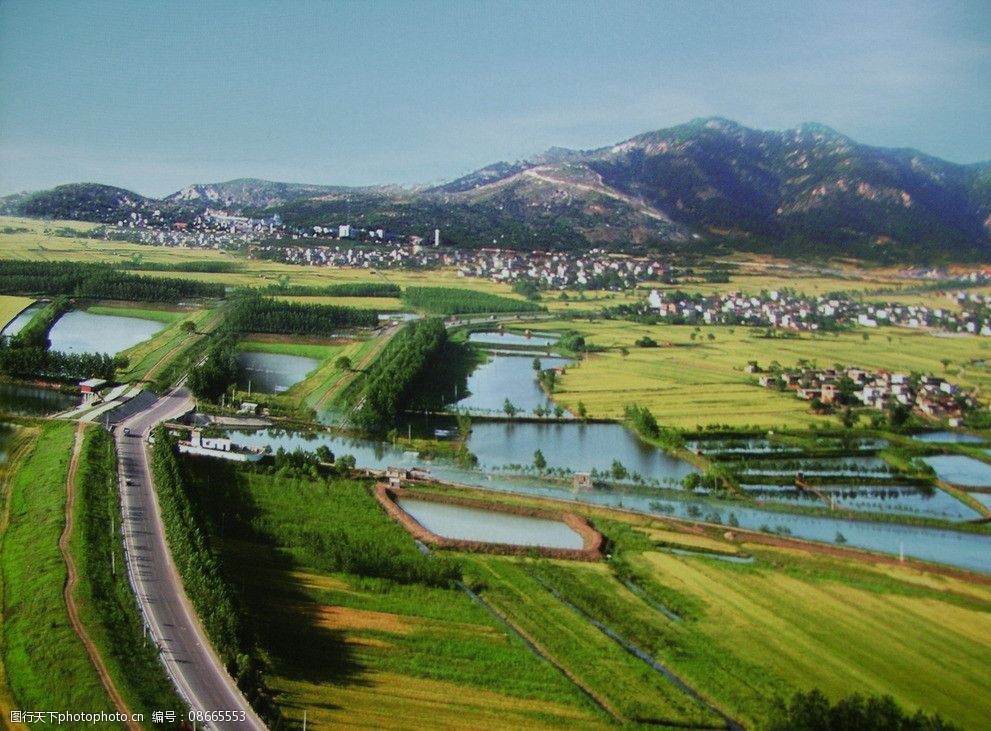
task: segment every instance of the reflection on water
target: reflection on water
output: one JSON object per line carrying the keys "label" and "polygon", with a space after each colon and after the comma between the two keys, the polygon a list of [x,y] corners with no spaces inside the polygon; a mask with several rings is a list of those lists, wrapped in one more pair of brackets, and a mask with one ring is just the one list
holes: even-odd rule
{"label": "reflection on water", "polygon": [[[231,432],[234,443],[257,446],[285,447],[288,451],[298,447],[312,451],[324,443],[337,455],[352,454],[360,467],[382,469],[391,465],[425,469],[441,480],[505,492],[557,498],[583,503],[630,509],[650,513],[663,513],[691,519],[702,519],[754,530],[785,531],[796,537],[833,543],[840,532],[848,545],[894,554],[904,551],[905,555],[991,574],[991,536],[906,525],[849,520],[841,518],[789,514],[736,503],[695,498],[686,492],[673,490],[643,489],[635,492],[614,490],[576,490],[535,478],[515,479],[481,470],[463,469],[449,462],[422,460],[415,454],[382,442],[344,438],[329,433],[305,434],[270,429],[251,432]],[[536,426],[545,429],[556,429],[560,439],[574,446],[579,429],[585,428],[586,439],[592,427],[612,425],[561,424],[557,425],[517,425],[513,428]],[[587,451],[598,452],[594,439],[585,443]],[[589,460],[600,463],[609,457],[593,455]],[[550,463],[553,452],[548,448],[544,451]],[[527,446],[531,455],[535,445]]]}
{"label": "reflection on water", "polygon": [[43,416],[53,414],[73,408],[79,404],[79,396],[29,385],[0,382],[0,413],[4,413],[22,416]]}
{"label": "reflection on water", "polygon": [[496,347],[509,345],[518,346],[550,346],[557,342],[559,336],[546,334],[534,334],[529,336],[517,333],[486,331],[484,332],[474,332],[469,335],[469,342],[477,344]]}
{"label": "reflection on water", "polygon": [[[470,395],[453,404],[456,410],[465,410],[477,414],[502,414],[507,398],[515,408],[529,416],[538,406],[553,413],[554,405],[539,386],[537,380],[537,372],[533,367],[535,357],[494,356],[491,360],[478,366],[469,376],[467,385]],[[560,368],[570,364],[571,360],[556,357],[536,356],[541,369]]]}
{"label": "reflection on water", "polygon": [[302,380],[320,364],[319,360],[295,355],[242,351],[237,354],[239,369],[238,388],[265,393],[281,393]]}

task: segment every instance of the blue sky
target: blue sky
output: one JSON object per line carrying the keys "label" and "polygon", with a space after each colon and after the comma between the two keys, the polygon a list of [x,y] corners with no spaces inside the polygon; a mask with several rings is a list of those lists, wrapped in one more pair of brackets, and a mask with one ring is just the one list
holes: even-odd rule
{"label": "blue sky", "polygon": [[168,2],[51,2],[0,0],[0,194],[76,181],[98,181],[160,196],[192,182],[214,182],[243,176],[331,184],[418,183],[452,178],[497,160],[522,158],[553,145],[589,149],[702,116],[720,115],[754,127],[783,129],[808,120],[826,123],[864,143],[914,147],[960,163],[991,160],[991,1],[973,2],[705,2],[484,2],[480,0],[395,2]]}

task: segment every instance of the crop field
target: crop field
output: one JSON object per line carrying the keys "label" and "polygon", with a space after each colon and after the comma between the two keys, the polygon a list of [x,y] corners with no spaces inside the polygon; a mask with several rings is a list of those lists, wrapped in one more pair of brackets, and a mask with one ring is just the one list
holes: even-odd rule
{"label": "crop field", "polygon": [[5,295],[0,295],[0,331],[8,324],[23,310],[29,306],[35,301],[31,298]]}
{"label": "crop field", "polygon": [[[789,392],[781,393],[756,386],[756,377],[742,372],[749,359],[765,367],[773,360],[788,368],[803,358],[828,368],[838,363],[876,369],[923,372],[946,376],[954,383],[986,392],[991,384],[991,371],[968,365],[971,360],[983,357],[991,347],[991,343],[971,337],[945,337],[907,329],[881,328],[863,332],[766,339],[743,327],[700,327],[639,325],[620,321],[559,321],[542,322],[541,329],[578,329],[590,343],[607,348],[604,352],[590,353],[558,380],[554,399],[573,410],[581,400],[591,416],[621,418],[624,405],[634,403],[649,408],[661,424],[691,429],[700,424],[756,425],[762,428],[806,425],[823,420],[810,413],[808,405]],[[646,335],[662,345],[656,348],[638,348],[633,342]],[[941,362],[946,357],[950,362],[946,369]]]}
{"label": "crop field", "polygon": [[[580,648],[577,625],[582,615],[562,611],[564,601],[662,663],[715,706],[748,726],[759,726],[775,697],[788,698],[795,690],[818,688],[834,699],[853,693],[890,694],[906,708],[936,712],[966,728],[980,728],[991,711],[991,680],[983,670],[991,639],[991,586],[962,579],[795,550],[748,544],[745,535],[728,540],[718,531],[704,532],[646,517],[619,516],[607,509],[594,509],[589,516],[613,542],[613,565],[471,556],[465,559],[471,579],[481,585],[480,595],[530,631],[535,642],[558,650],[560,659]],[[656,549],[656,542],[702,551],[754,556],[753,564],[734,564],[703,556],[680,556]],[[588,661],[575,664],[576,672],[590,672]],[[677,621],[659,610],[661,606],[680,617]]]}
{"label": "crop field", "polygon": [[20,456],[22,461],[4,486],[3,518],[0,522],[0,589],[3,612],[2,663],[7,687],[0,700],[5,696],[15,703],[15,708],[34,710],[85,710],[94,712],[114,710],[82,645],[69,623],[62,592],[66,579],[66,568],[59,551],[59,538],[64,526],[65,484],[74,437],[75,423],[51,422],[34,433],[34,441]]}

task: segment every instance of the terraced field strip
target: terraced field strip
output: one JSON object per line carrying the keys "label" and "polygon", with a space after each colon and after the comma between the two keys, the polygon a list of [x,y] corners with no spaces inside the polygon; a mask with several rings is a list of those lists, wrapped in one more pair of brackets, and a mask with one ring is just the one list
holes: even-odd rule
{"label": "terraced field strip", "polygon": [[[98,649],[90,637],[80,618],[74,595],[78,574],[69,546],[74,526],[75,484],[86,425],[81,423],[77,427],[66,482],[65,525],[59,541],[59,548],[66,566],[66,579],[63,594],[71,626],[84,647],[103,686],[118,712],[130,719],[132,714],[121,694],[114,683]],[[130,731],[141,731],[141,725],[129,720],[124,723]]]}
{"label": "terraced field strip", "polygon": [[688,727],[722,727],[718,719],[686,696],[667,679],[643,666],[643,662],[552,595],[521,565],[502,559],[473,559],[473,563],[485,571],[480,578],[486,586],[482,596],[560,667],[566,669],[572,679],[580,684],[614,715],[624,720]]}

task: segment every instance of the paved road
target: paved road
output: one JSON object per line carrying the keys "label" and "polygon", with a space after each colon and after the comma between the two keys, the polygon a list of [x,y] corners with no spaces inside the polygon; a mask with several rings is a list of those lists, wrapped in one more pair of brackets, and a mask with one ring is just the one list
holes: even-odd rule
{"label": "paved road", "polygon": [[[193,709],[200,711],[236,711],[246,719],[241,722],[212,722],[208,728],[260,731],[265,728],[227,673],[207,638],[186,596],[167,546],[150,470],[150,456],[145,437],[156,424],[186,412],[194,404],[185,388],[178,388],[143,411],[120,423],[115,436],[120,470],[126,556],[132,584],[151,634],[160,647],[164,664],[180,694]],[[129,430],[130,436],[123,436],[124,427]]]}

